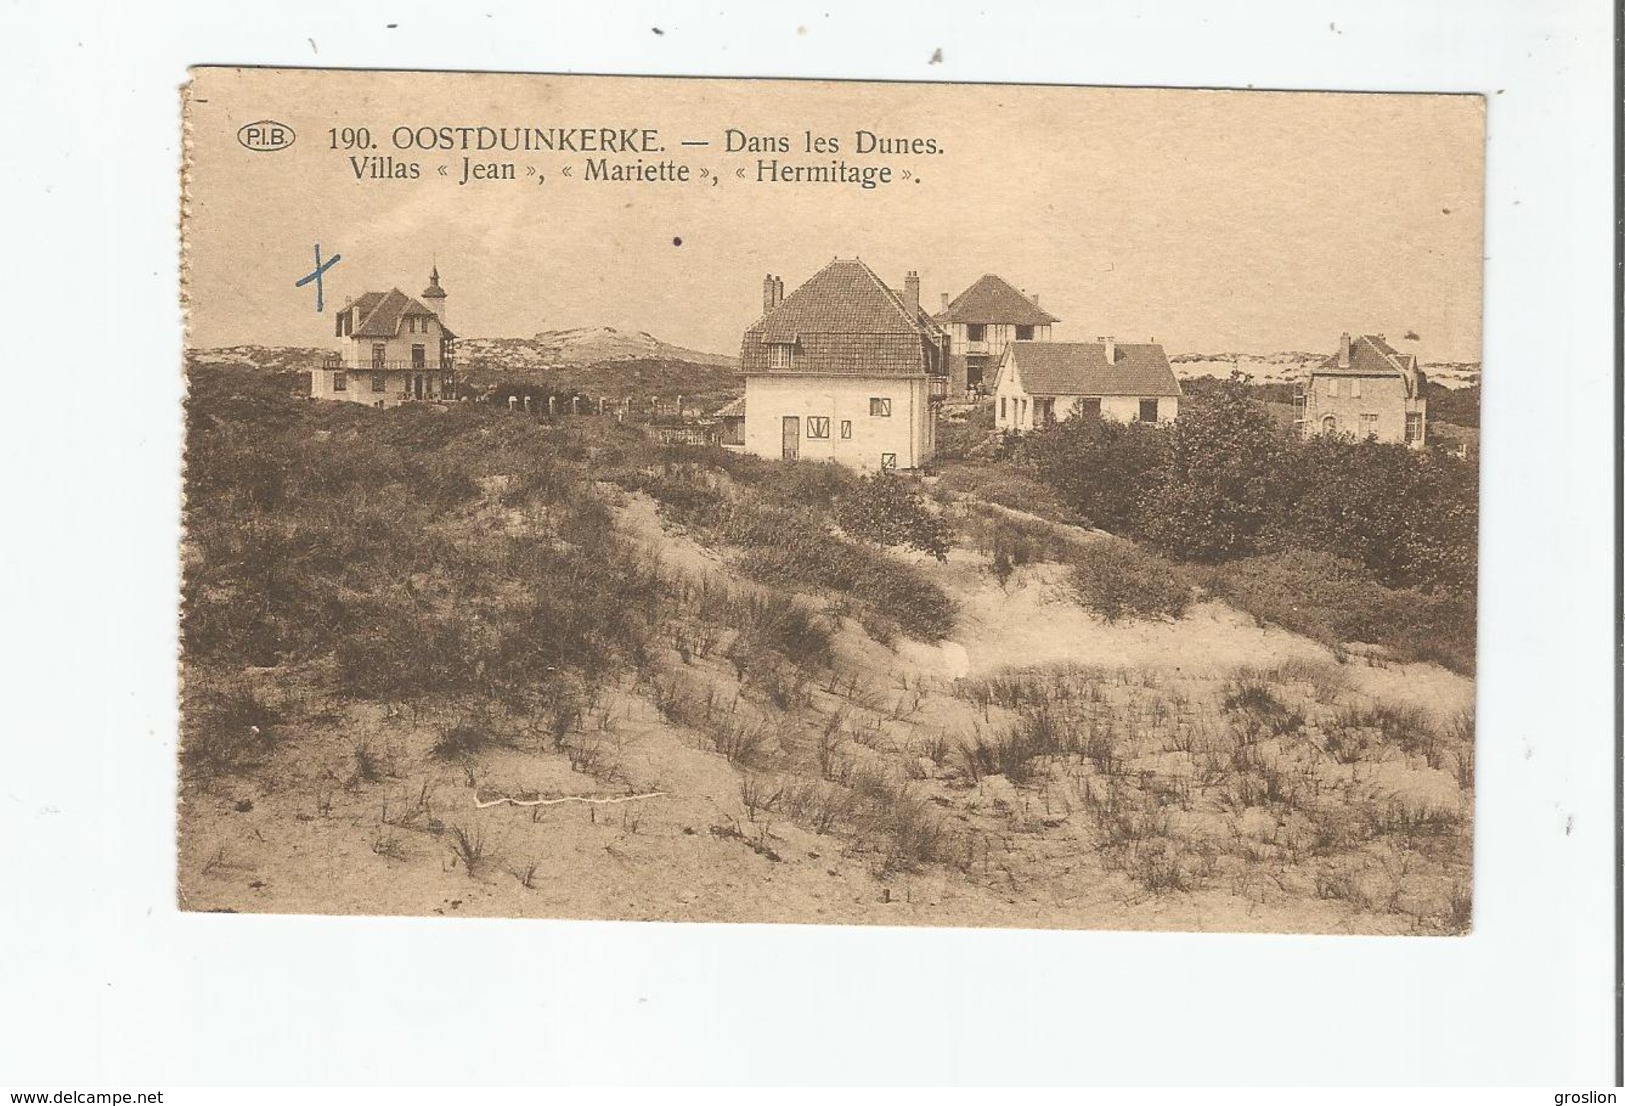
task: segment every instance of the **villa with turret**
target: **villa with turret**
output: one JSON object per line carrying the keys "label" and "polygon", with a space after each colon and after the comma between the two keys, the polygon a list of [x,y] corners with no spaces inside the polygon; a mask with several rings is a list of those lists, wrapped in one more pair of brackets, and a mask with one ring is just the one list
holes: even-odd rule
{"label": "villa with turret", "polygon": [[342,350],[311,372],[311,397],[354,402],[381,407],[448,397],[454,380],[453,335],[446,323],[446,297],[435,266],[428,287],[415,299],[395,288],[385,292],[368,292],[346,302],[335,316],[335,337],[345,340]]}

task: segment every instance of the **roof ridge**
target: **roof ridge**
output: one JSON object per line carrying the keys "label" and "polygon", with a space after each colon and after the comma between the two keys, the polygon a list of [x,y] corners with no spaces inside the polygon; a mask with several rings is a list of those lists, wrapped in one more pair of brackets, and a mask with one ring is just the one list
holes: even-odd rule
{"label": "roof ridge", "polygon": [[[957,312],[970,310],[968,302],[974,293],[984,297],[1014,297],[1023,307],[1031,312],[1030,323],[1020,325],[1050,325],[1062,321],[1038,304],[1034,298],[999,274],[988,272],[977,278],[952,299],[938,315],[942,317],[951,317]],[[995,318],[980,320],[974,319],[958,321],[999,321]]]}
{"label": "roof ridge", "polygon": [[1361,338],[1366,341],[1387,361],[1394,366],[1396,370],[1403,374],[1408,370],[1397,360],[1398,351],[1389,346],[1385,349],[1387,345],[1385,338],[1381,335],[1362,334]]}
{"label": "roof ridge", "polygon": [[910,317],[906,303],[898,293],[890,287],[865,263],[859,258],[854,257],[852,261],[861,267],[865,273],[869,276],[886,296],[888,300],[910,326],[922,330],[918,318]]}

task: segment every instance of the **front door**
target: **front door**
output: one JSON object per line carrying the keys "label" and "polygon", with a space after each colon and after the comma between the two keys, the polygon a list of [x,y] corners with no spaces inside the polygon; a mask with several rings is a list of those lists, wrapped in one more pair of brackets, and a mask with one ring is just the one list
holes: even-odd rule
{"label": "front door", "polygon": [[796,416],[785,416],[782,420],[782,457],[786,460],[795,460],[799,457],[800,419]]}

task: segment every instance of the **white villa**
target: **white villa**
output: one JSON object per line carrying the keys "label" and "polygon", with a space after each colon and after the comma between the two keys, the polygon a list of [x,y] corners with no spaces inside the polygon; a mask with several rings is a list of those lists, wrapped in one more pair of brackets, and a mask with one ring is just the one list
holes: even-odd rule
{"label": "white villa", "polygon": [[1015,341],[1006,346],[994,383],[997,429],[1022,432],[1042,428],[1078,414],[1127,422],[1167,423],[1177,418],[1182,391],[1162,347],[1153,343],[1120,343],[1106,336],[1092,343]]}
{"label": "white villa", "polygon": [[354,402],[385,408],[407,402],[440,399],[448,393],[454,377],[452,345],[455,336],[446,324],[445,291],[440,287],[437,267],[432,270],[429,285],[417,300],[395,288],[387,292],[369,292],[347,302],[335,316],[335,336],[348,340],[342,351],[312,371],[311,397]]}
{"label": "white villa", "polygon": [[769,458],[834,460],[861,469],[914,469],[930,461],[935,449],[934,403],[947,391],[947,335],[919,307],[919,274],[910,271],[900,292],[890,288],[861,260],[837,258],[786,297],[782,278],[770,275],[763,282],[763,315],[744,333],[740,366],[746,382],[743,418],[743,452]]}

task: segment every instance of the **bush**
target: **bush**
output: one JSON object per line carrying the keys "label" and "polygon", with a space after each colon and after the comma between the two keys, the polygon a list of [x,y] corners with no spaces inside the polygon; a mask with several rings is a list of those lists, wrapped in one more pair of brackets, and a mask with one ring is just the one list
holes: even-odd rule
{"label": "bush", "polygon": [[823,590],[849,595],[867,605],[862,622],[879,640],[886,640],[891,629],[899,627],[912,636],[935,642],[952,631],[955,616],[954,605],[943,590],[915,566],[900,562],[869,545],[828,533],[817,513],[787,509],[749,498],[729,504],[713,535],[746,550],[738,565],[744,574],[763,583],[793,591]]}
{"label": "bush", "polygon": [[927,553],[943,562],[950,546],[950,528],[946,521],[927,507],[922,497],[901,478],[882,472],[861,478],[857,484],[833,502],[836,521],[847,534],[881,545],[907,547]]}
{"label": "bush", "polygon": [[741,571],[760,582],[796,591],[811,587],[846,593],[865,602],[869,608],[863,624],[882,640],[886,640],[885,624],[894,623],[911,636],[928,641],[938,641],[953,631],[956,609],[946,593],[917,569],[857,543],[826,536],[814,541],[800,540],[786,545],[762,545],[750,549],[740,561]]}
{"label": "bush", "polygon": [[1191,600],[1191,581],[1174,564],[1125,540],[1107,539],[1081,547],[1074,555],[1070,583],[1073,594],[1081,605],[1113,623],[1122,619],[1177,618],[1185,612]]}
{"label": "bush", "polygon": [[939,417],[936,426],[936,456],[941,461],[961,460],[986,452],[995,427],[995,411],[991,404],[977,406],[959,419]]}
{"label": "bush", "polygon": [[1292,496],[1291,444],[1263,404],[1249,397],[1239,377],[1230,387],[1184,405],[1169,435],[1165,461],[1139,503],[1137,531],[1158,551],[1181,559],[1210,562],[1245,556],[1256,550],[1260,537]]}
{"label": "bush", "polygon": [[183,768],[188,773],[206,779],[238,773],[257,766],[272,747],[276,727],[282,720],[281,712],[265,698],[244,683],[233,681],[218,684],[196,681],[190,683],[183,695],[183,719],[180,755]]}
{"label": "bush", "polygon": [[1157,483],[1165,466],[1170,432],[1162,427],[1090,417],[1074,417],[1021,440],[1016,449],[1018,465],[1053,490],[1070,515],[1120,534],[1133,534],[1139,527],[1139,504]]}
{"label": "bush", "polygon": [[1476,605],[1471,596],[1448,589],[1386,588],[1359,564],[1326,553],[1296,550],[1245,559],[1208,570],[1202,581],[1209,591],[1249,614],[1334,647],[1353,641],[1379,645],[1392,651],[1398,659],[1432,661],[1459,672],[1472,674],[1476,644]]}
{"label": "bush", "polygon": [[[398,701],[444,695],[552,711],[566,688],[591,688],[622,666],[639,663],[666,596],[664,584],[639,552],[616,532],[607,506],[591,491],[590,476],[566,442],[537,434],[535,424],[480,405],[378,411],[271,396],[250,375],[199,369],[189,398],[183,650],[188,681],[253,666],[302,665],[339,695]],[[467,538],[472,515],[482,504],[481,479],[508,476],[503,502],[531,507],[545,532]],[[208,721],[209,703],[188,696],[188,726]],[[199,745],[197,755],[210,762],[231,760]]]}
{"label": "bush", "polygon": [[1441,453],[1419,453],[1402,445],[1318,438],[1302,443],[1295,452],[1295,494],[1277,522],[1272,546],[1321,550],[1357,562],[1387,586],[1434,585],[1473,588],[1476,584],[1478,484],[1476,465]]}
{"label": "bush", "polygon": [[1054,521],[1087,522],[1086,518],[1068,507],[1051,487],[1034,476],[1012,466],[982,463],[978,464],[955,464],[945,467],[937,483],[938,489],[944,492],[962,494]]}

